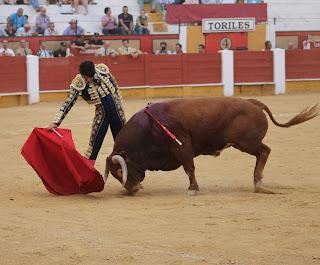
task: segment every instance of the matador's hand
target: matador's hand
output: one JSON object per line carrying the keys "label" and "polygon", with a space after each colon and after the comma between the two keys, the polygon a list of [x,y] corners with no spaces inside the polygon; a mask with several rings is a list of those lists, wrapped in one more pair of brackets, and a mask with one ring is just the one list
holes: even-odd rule
{"label": "matador's hand", "polygon": [[58,124],[54,123],[49,124],[46,128],[46,129],[50,130],[58,127]]}

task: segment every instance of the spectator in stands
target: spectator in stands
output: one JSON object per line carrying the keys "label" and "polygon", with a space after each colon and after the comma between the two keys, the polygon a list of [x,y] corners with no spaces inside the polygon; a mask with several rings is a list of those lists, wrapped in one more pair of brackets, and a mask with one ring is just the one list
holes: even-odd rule
{"label": "spectator in stands", "polygon": [[71,4],[73,9],[73,12],[78,13],[78,9],[79,3],[85,8],[85,12],[84,15],[87,15],[88,13],[88,0],[71,0]]}
{"label": "spectator in stands", "polygon": [[7,19],[7,22],[13,25],[13,29],[16,30],[22,27],[27,23],[27,19],[23,14],[24,10],[21,8],[19,8],[16,13],[11,14]]}
{"label": "spectator in stands", "polygon": [[40,44],[40,48],[38,52],[37,51],[37,56],[39,56],[39,58],[52,58],[53,56],[53,55],[52,51],[48,49],[45,42],[41,42]]}
{"label": "spectator in stands", "polygon": [[174,54],[183,54],[182,47],[183,46],[179,43],[178,42],[175,46],[175,50],[171,53]]}
{"label": "spectator in stands", "polygon": [[58,49],[53,52],[53,56],[56,57],[66,57],[67,53],[67,46],[66,42],[60,42],[60,46],[59,49]]}
{"label": "spectator in stands", "polygon": [[16,51],[16,55],[23,56],[31,55],[32,53],[32,51],[28,48],[28,44],[25,39],[21,40],[20,39],[19,47]]}
{"label": "spectator in stands", "polygon": [[288,43],[288,48],[286,49],[290,50],[293,50],[294,48],[294,44],[291,42]]}
{"label": "spectator in stands", "polygon": [[264,47],[263,51],[270,51],[272,49],[272,45],[271,41],[267,40],[266,42],[265,40],[265,49]]}
{"label": "spectator in stands", "polygon": [[73,19],[72,18],[69,22],[69,26],[64,30],[63,35],[68,36],[80,35],[85,34],[85,30],[83,28],[79,26],[77,20]]}
{"label": "spectator in stands", "polygon": [[39,0],[29,0],[29,2],[36,11],[39,12],[40,10]]}
{"label": "spectator in stands", "polygon": [[303,49],[306,50],[310,50],[311,48],[311,46],[312,40],[309,40],[307,39],[303,41]]}
{"label": "spectator in stands", "polygon": [[123,13],[121,13],[118,17],[119,24],[119,28],[121,31],[122,35],[131,35],[133,32],[133,17],[132,15],[128,13],[128,8],[127,6],[123,6]]}
{"label": "spectator in stands", "polygon": [[[80,35],[82,36],[77,36],[77,39],[75,41],[71,41],[70,44],[70,54],[73,56],[79,54],[80,52],[85,53],[85,52],[88,47],[88,43],[85,41],[84,36],[85,35]],[[68,55],[68,52],[67,53]]]}
{"label": "spectator in stands", "polygon": [[205,53],[205,45],[203,44],[199,44],[198,47],[198,53],[203,54]]}
{"label": "spectator in stands", "polygon": [[3,40],[2,43],[2,47],[0,49],[0,56],[15,56],[15,54],[12,49],[8,48],[8,42],[7,40]]}
{"label": "spectator in stands", "polygon": [[148,25],[148,19],[146,15],[145,14],[145,10],[143,9],[140,10],[140,14],[137,18],[136,21],[136,25],[134,30],[137,35],[147,35],[149,34]]}
{"label": "spectator in stands", "polygon": [[28,0],[17,0],[15,1],[9,0],[12,4],[21,5],[28,5],[29,4]]}
{"label": "spectator in stands", "polygon": [[24,26],[18,29],[16,33],[16,36],[21,36],[25,37],[32,36],[32,34],[31,25],[27,23],[25,24],[24,25]]}
{"label": "spectator in stands", "polygon": [[129,46],[129,40],[127,39],[123,39],[122,41],[122,45],[118,50],[120,55],[130,55],[134,58],[136,58],[143,53],[139,50]]}
{"label": "spectator in stands", "polygon": [[154,53],[157,55],[164,55],[171,54],[171,53],[167,48],[167,43],[163,41],[161,42],[160,43],[160,49],[159,49]]}
{"label": "spectator in stands", "polygon": [[82,48],[86,49],[87,47],[88,49],[88,43],[85,39],[85,36],[83,35],[79,35],[74,42],[75,45],[79,48],[83,50]]}
{"label": "spectator in stands", "polygon": [[0,30],[0,37],[4,37],[5,35],[3,30],[1,28]]}
{"label": "spectator in stands", "polygon": [[97,50],[96,51],[95,55],[98,56],[109,56],[114,57],[118,55],[118,54],[115,50],[110,47],[110,42],[108,41],[104,41],[103,44],[103,46]]}
{"label": "spectator in stands", "polygon": [[55,26],[54,22],[50,22],[48,27],[44,32],[44,36],[54,36],[59,35],[58,31],[55,28]]}
{"label": "spectator in stands", "polygon": [[89,48],[94,49],[99,48],[103,45],[103,41],[100,39],[98,39],[99,33],[95,32],[91,38],[88,43],[89,43]]}
{"label": "spectator in stands", "polygon": [[49,27],[50,19],[48,15],[46,13],[46,9],[45,7],[41,7],[40,9],[40,13],[36,18],[35,24],[36,28],[36,32],[39,34],[45,35],[44,34],[45,30]]}
{"label": "spectator in stands", "polygon": [[101,20],[102,28],[102,33],[105,35],[115,35],[120,34],[116,18],[112,15],[112,11],[110,7],[106,7],[104,10],[105,16],[103,16]]}
{"label": "spectator in stands", "polygon": [[75,47],[74,49],[75,43],[75,41],[71,41],[69,45],[67,45],[66,53],[66,57],[75,56],[75,53],[79,52],[77,51]]}
{"label": "spectator in stands", "polygon": [[4,30],[4,36],[10,37],[15,36],[16,32],[16,30],[14,30],[13,25],[11,23],[7,23],[6,28]]}

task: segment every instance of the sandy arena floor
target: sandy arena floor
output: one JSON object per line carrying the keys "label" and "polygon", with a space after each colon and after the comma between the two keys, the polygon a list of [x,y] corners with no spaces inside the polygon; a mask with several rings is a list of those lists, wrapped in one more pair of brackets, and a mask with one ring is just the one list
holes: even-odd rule
{"label": "sandy arena floor", "polygon": [[[44,264],[48,265],[157,264],[176,264],[263,265],[267,264],[282,265],[307,265],[320,264],[320,117],[290,129],[279,128],[269,122],[270,128],[265,140],[272,150],[265,172],[264,184],[279,194],[267,195],[253,193],[253,170],[255,161],[253,157],[230,148],[217,158],[201,156],[196,159],[196,172],[200,190],[197,196],[191,197],[186,194],[188,180],[182,169],[170,172],[148,172],[144,184],[145,188],[133,197],[125,196],[119,183],[110,176],[103,193],[79,196],[57,197],[48,193],[37,176],[20,155],[20,149],[33,127],[45,127],[52,119],[61,102],[54,102],[22,107],[0,109],[0,146],[1,150],[0,173],[0,265]],[[279,121],[286,121],[304,107],[320,102],[320,93],[258,98],[269,106]],[[78,150],[85,151],[88,142],[93,109],[83,102],[78,102],[64,122],[63,127],[71,128]],[[112,151],[112,139],[109,132],[97,162],[97,169],[103,172],[105,157]],[[128,117],[146,105],[146,100],[126,100],[124,105]]]}

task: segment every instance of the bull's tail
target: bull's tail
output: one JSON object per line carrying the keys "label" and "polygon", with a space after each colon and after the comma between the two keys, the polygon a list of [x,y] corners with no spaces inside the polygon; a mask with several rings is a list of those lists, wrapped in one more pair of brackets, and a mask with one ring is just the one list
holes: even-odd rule
{"label": "bull's tail", "polygon": [[277,126],[287,128],[304,122],[314,118],[319,115],[320,115],[320,108],[318,104],[314,105],[314,106],[303,109],[303,110],[291,119],[286,123],[282,124],[277,122],[274,117],[272,113],[268,107],[266,105],[259,101],[254,99],[248,99],[248,101],[249,101],[267,113],[273,123]]}

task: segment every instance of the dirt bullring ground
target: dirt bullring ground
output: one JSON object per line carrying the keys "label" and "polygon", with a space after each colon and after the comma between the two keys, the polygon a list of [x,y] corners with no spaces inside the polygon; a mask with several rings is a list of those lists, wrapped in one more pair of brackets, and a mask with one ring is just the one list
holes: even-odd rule
{"label": "dirt bullring ground", "polygon": [[[230,148],[217,158],[201,156],[195,159],[197,179],[200,187],[200,193],[194,197],[187,196],[188,180],[182,169],[170,172],[148,172],[144,184],[145,188],[133,197],[125,196],[119,183],[110,176],[103,193],[65,197],[56,197],[48,193],[35,173],[20,156],[20,149],[33,127],[42,127],[48,125],[61,102],[54,102],[26,106],[0,109],[0,145],[1,151],[0,170],[0,265],[57,264],[61,265],[142,264],[172,264],[267,265],[307,265],[320,264],[320,117],[295,127],[285,129],[274,126],[269,119],[269,131],[264,141],[273,149],[266,167],[264,181],[277,195],[253,194],[253,172],[255,158]],[[320,102],[320,93],[257,98],[269,106],[279,121],[284,122],[304,107]],[[78,102],[62,125],[72,129],[76,145],[80,151],[85,151],[89,138],[93,109],[83,102]],[[97,161],[97,170],[104,171],[104,159],[112,150],[112,139],[109,133]],[[128,117],[147,104],[145,100],[125,100],[125,109]]]}

